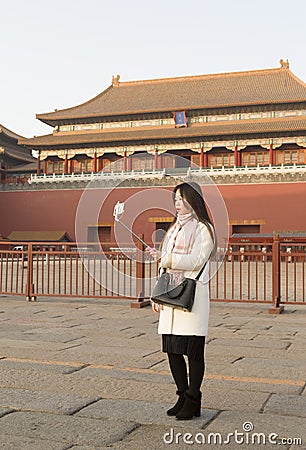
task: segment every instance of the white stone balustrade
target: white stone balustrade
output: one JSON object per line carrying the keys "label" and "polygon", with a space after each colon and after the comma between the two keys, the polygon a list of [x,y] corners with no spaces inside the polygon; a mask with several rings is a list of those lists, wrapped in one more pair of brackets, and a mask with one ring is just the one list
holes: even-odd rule
{"label": "white stone balustrade", "polygon": [[[95,172],[87,173],[57,174],[42,175],[32,174],[28,182],[31,184],[34,183],[41,183],[68,182],[83,181],[88,182],[94,180],[116,179],[137,178],[159,178],[163,177],[167,174],[171,175],[176,173],[176,169],[170,169],[168,174],[167,168],[162,170],[144,171],[146,170],[138,171],[106,172],[93,173]],[[206,174],[211,177],[223,175],[231,176],[240,175],[289,174],[306,173],[306,165],[297,165],[266,166],[254,166],[232,167],[228,168],[224,167],[220,168],[186,168],[186,175],[196,175]],[[178,171],[182,173],[183,168]]]}

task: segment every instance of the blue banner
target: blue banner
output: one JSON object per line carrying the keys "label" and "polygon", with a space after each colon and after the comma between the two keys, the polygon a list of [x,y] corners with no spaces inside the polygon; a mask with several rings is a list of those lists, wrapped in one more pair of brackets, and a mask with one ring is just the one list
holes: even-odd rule
{"label": "blue banner", "polygon": [[181,111],[179,112],[175,112],[175,124],[177,127],[181,127],[186,126],[186,118],[185,111]]}

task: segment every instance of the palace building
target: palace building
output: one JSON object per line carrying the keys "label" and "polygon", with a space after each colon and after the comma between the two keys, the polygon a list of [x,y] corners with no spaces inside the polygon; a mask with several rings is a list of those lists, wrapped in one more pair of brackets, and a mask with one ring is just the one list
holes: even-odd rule
{"label": "palace building", "polygon": [[5,127],[0,124],[0,178],[2,183],[5,182],[27,180],[29,176],[35,169],[37,165],[36,159],[32,155],[31,149],[22,145],[18,144],[18,140],[24,138]]}
{"label": "palace building", "polygon": [[[178,164],[187,167],[215,168],[263,166],[306,163],[306,85],[291,72],[288,63],[281,60],[281,68],[243,72],[126,82],[120,82],[120,76],[113,77],[112,84],[98,96],[81,105],[58,111],[37,115],[38,119],[54,128],[53,134],[20,140],[21,144],[38,151],[38,174],[42,168],[44,174],[64,174],[106,171],[154,170],[165,168],[174,168],[175,160],[168,155],[179,155]],[[135,156],[128,161],[129,154]]]}
{"label": "palace building", "polygon": [[[81,195],[87,183],[98,173],[102,184],[109,187],[109,180],[122,177],[120,194],[114,193],[114,203],[150,186],[169,188],[175,183],[175,174],[185,175],[201,184],[201,174],[207,174],[215,181],[228,209],[231,233],[251,233],[296,232],[305,231],[306,217],[305,199],[306,189],[306,84],[291,72],[288,62],[281,60],[279,68],[239,72],[122,82],[119,75],[113,77],[111,85],[94,98],[78,106],[37,115],[37,119],[53,127],[53,133],[28,139],[18,137],[18,145],[30,152],[37,151],[36,168],[26,185],[0,189],[0,201],[8,213],[2,220],[1,234],[7,236],[13,231],[66,231],[71,238],[75,238],[75,217]],[[113,225],[112,208],[104,211],[98,224],[88,223],[88,235],[98,226],[100,236],[111,241],[113,237]],[[150,213],[135,230],[150,237],[156,228],[170,220]]]}

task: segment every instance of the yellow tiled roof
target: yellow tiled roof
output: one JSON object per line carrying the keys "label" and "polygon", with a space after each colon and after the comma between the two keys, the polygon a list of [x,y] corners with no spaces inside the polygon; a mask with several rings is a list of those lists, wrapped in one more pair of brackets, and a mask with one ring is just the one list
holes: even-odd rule
{"label": "yellow tiled roof", "polygon": [[16,140],[23,137],[19,135],[12,131],[0,124],[0,136],[1,134]]}
{"label": "yellow tiled roof", "polygon": [[53,242],[68,241],[72,241],[68,234],[64,231],[12,231],[6,238],[11,241],[28,242]]}
{"label": "yellow tiled roof", "polygon": [[306,102],[306,84],[296,77],[289,69],[288,65],[282,64],[281,68],[194,76],[125,82],[116,81],[99,95],[83,104],[70,108],[43,114],[37,114],[37,118],[52,125],[63,120],[100,117],[172,111],[198,109],[203,109],[249,105],[276,104],[298,102]]}

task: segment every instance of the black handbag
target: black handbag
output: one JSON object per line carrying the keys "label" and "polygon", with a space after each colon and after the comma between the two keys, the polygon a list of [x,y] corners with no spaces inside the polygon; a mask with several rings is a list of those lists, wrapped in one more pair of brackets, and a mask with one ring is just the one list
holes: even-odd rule
{"label": "black handbag", "polygon": [[196,284],[200,277],[206,265],[206,262],[195,279],[189,278],[184,278],[180,284],[176,285],[170,284],[171,280],[171,275],[165,271],[158,279],[155,285],[151,296],[151,300],[156,303],[162,305],[168,306],[190,312],[192,309],[194,302],[195,292],[196,288]]}

